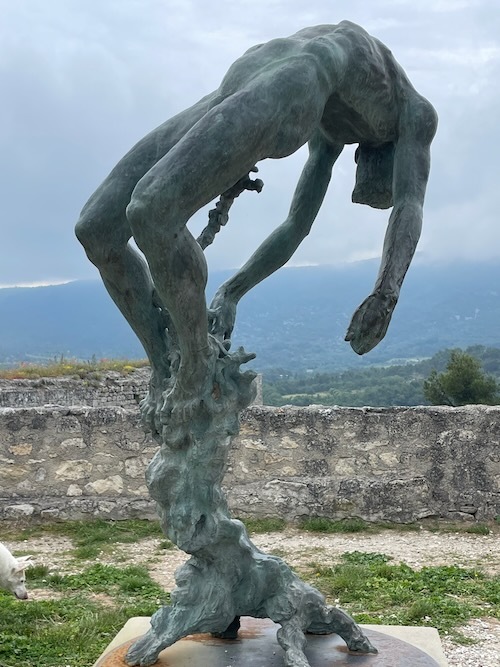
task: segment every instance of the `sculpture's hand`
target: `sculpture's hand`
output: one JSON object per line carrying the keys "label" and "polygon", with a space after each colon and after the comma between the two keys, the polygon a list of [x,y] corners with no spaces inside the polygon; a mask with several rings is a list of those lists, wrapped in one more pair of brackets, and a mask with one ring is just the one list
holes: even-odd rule
{"label": "sculpture's hand", "polygon": [[[208,330],[214,337],[222,343],[229,341],[235,324],[237,303],[220,289],[216,294],[213,299],[208,310]],[[226,343],[225,348],[230,349]]]}
{"label": "sculpture's hand", "polygon": [[351,346],[356,353],[360,355],[367,353],[375,347],[384,337],[387,331],[393,312],[397,302],[397,297],[393,294],[374,293],[367,297],[354,313],[346,335],[345,340],[350,342]]}

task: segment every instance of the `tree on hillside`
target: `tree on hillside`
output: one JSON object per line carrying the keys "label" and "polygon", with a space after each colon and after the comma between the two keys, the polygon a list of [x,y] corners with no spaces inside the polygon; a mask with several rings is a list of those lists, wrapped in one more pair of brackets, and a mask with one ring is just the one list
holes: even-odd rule
{"label": "tree on hillside", "polygon": [[498,404],[500,400],[500,387],[494,377],[485,374],[479,360],[462,350],[452,350],[450,359],[445,371],[438,374],[434,369],[424,383],[424,396],[432,405],[442,405],[457,406],[469,404]]}

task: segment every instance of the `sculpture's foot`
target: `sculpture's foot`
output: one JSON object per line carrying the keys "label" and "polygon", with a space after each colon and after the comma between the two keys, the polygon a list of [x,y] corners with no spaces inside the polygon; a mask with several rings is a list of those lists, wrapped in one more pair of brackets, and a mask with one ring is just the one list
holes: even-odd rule
{"label": "sculpture's foot", "polygon": [[155,664],[157,661],[160,653],[166,646],[159,641],[159,639],[153,630],[149,630],[148,633],[135,642],[129,649],[125,657],[125,661],[127,665],[132,666],[148,667]]}
{"label": "sculpture's foot", "polygon": [[314,613],[306,630],[310,634],[338,634],[345,642],[350,652],[361,654],[378,653],[377,649],[373,646],[367,636],[363,633],[361,629],[347,613],[338,608],[320,604]]}
{"label": "sculpture's foot", "polygon": [[157,419],[162,426],[161,432],[166,436],[165,442],[171,442],[171,430],[179,426],[183,427],[199,417],[206,418],[207,405],[218,401],[222,395],[219,384],[216,380],[218,361],[227,357],[227,351],[213,336],[208,335],[208,346],[197,364],[181,364],[177,373],[174,384],[164,391],[158,412]]}
{"label": "sculpture's foot", "polygon": [[226,630],[222,632],[213,632],[212,635],[213,637],[222,639],[231,640],[236,640],[238,637],[238,632],[240,628],[240,617],[236,616],[235,618]]}
{"label": "sculpture's foot", "polygon": [[348,648],[350,652],[354,653],[363,654],[377,654],[378,650],[373,646],[368,638],[362,633],[360,638],[353,639],[346,643]]}

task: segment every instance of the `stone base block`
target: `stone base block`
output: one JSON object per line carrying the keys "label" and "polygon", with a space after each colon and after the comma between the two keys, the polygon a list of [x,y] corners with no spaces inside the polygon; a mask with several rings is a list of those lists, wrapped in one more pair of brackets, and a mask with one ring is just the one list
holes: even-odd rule
{"label": "stone base block", "polygon": [[[344,643],[337,635],[308,636],[308,644],[305,652],[312,667],[448,667],[436,629],[424,627],[382,626],[363,625],[364,630],[379,651],[378,655],[350,655]],[[215,639],[207,634],[189,636],[163,651],[156,665],[172,667],[283,667],[283,652],[276,639],[277,625],[267,619],[262,620],[245,617],[241,619],[242,625],[238,640],[232,641]],[[94,667],[126,667],[124,657],[131,643],[149,629],[149,617],[136,617],[129,620],[96,662]]]}

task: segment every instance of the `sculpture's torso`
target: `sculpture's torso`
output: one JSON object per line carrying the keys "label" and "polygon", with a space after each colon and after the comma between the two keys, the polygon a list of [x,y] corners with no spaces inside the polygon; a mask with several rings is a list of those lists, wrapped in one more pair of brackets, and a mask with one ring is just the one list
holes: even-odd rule
{"label": "sculpture's torso", "polygon": [[357,25],[345,21],[337,25],[327,25],[304,29],[290,37],[274,40],[251,48],[231,66],[216,94],[215,103],[258,84],[262,91],[264,80],[275,86],[281,79],[306,83],[310,90],[310,97],[297,101],[304,106],[310,105],[312,98],[320,98],[322,110],[319,126],[327,139],[336,144],[365,143],[383,143],[397,138],[399,117],[403,97],[418,95],[389,50]]}

